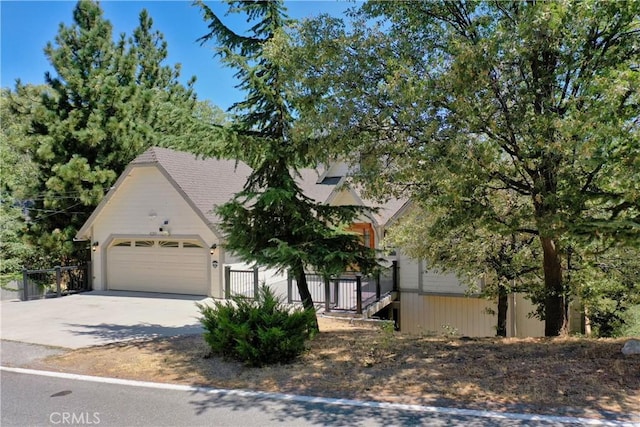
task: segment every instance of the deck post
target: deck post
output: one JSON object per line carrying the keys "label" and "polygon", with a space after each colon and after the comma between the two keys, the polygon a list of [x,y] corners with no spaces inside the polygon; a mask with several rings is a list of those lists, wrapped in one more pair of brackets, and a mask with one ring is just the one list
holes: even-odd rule
{"label": "deck post", "polygon": [[331,294],[330,289],[330,280],[328,277],[324,277],[324,282],[325,302],[325,312],[330,312],[330,308],[331,304],[330,298]]}
{"label": "deck post", "polygon": [[376,286],[376,301],[380,301],[381,295],[381,275],[380,271],[378,271],[375,276]]}
{"label": "deck post", "polygon": [[293,278],[291,270],[287,270],[287,295],[288,303],[291,304],[293,303]]}
{"label": "deck post", "polygon": [[395,260],[392,263],[392,281],[393,291],[398,291],[399,287],[398,278],[398,262],[399,261]]}
{"label": "deck post", "polygon": [[253,269],[253,275],[254,295],[254,299],[258,298],[259,292],[259,270],[257,266],[256,265]]}
{"label": "deck post", "polygon": [[356,313],[358,314],[362,314],[362,277],[361,273],[357,273],[356,276]]}
{"label": "deck post", "polygon": [[231,282],[230,284],[231,276],[231,266],[225,266],[224,269],[224,276],[225,284],[224,282],[225,289],[225,293],[224,298],[229,299],[231,295]]}

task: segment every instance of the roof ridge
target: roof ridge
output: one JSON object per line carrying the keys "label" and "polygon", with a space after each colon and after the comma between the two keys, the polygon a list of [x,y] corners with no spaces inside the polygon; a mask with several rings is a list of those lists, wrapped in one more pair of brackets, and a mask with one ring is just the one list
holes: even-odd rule
{"label": "roof ridge", "polygon": [[156,152],[157,146],[152,146],[144,151],[144,152],[135,157],[131,164],[157,163],[159,163],[158,157]]}

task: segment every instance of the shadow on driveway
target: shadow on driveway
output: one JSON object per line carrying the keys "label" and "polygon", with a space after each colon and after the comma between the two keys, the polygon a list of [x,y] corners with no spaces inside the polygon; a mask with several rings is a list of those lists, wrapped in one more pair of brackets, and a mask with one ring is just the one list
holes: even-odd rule
{"label": "shadow on driveway", "polygon": [[72,333],[77,336],[86,336],[98,339],[99,341],[114,342],[172,336],[201,334],[203,330],[200,324],[186,324],[182,326],[167,326],[156,324],[140,324],[132,325],[108,324],[86,325],[82,324],[68,323],[66,325]]}
{"label": "shadow on driveway", "polygon": [[90,292],[81,293],[85,296],[112,297],[123,298],[133,298],[156,299],[177,300],[192,301],[197,302],[209,298],[203,295],[191,295],[183,294],[161,293],[143,292],[121,291],[92,291]]}
{"label": "shadow on driveway", "polygon": [[3,301],[1,309],[2,321],[1,325],[2,339],[42,345],[54,346],[66,348],[80,348],[111,343],[119,341],[198,333],[202,331],[199,320],[200,312],[195,303],[204,302],[207,298],[202,296],[111,291],[103,292],[92,291],[58,298],[17,302]]}

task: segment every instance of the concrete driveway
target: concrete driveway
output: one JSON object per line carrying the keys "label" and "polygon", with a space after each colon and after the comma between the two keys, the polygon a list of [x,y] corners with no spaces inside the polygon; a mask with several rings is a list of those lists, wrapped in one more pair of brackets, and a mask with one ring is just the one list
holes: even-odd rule
{"label": "concrete driveway", "polygon": [[1,301],[1,312],[0,339],[67,348],[79,348],[135,339],[202,333],[202,328],[198,321],[199,313],[195,303],[206,301],[208,297],[112,291],[104,292],[93,291],[64,297],[23,302],[15,301]]}

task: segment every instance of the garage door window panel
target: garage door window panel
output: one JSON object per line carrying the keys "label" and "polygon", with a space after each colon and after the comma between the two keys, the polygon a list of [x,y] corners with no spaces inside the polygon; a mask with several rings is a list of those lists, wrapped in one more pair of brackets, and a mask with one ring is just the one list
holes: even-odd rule
{"label": "garage door window panel", "polygon": [[177,241],[161,241],[160,240],[159,245],[161,248],[178,248],[179,246],[179,242]]}
{"label": "garage door window panel", "polygon": [[[133,240],[133,245],[129,247],[124,247],[112,245],[107,256],[108,269],[107,276],[107,282],[110,289],[206,295],[209,291],[209,278],[208,274],[209,262],[208,250],[196,241],[166,240],[128,239],[129,245]],[[190,247],[189,243],[197,247]]]}
{"label": "garage door window panel", "polygon": [[183,242],[183,248],[199,248],[201,249],[205,247],[202,244],[194,242]]}

